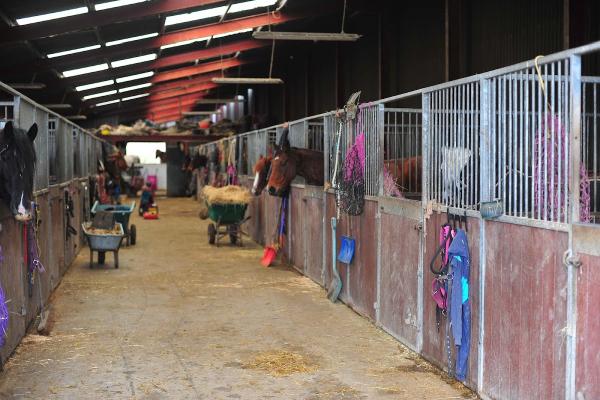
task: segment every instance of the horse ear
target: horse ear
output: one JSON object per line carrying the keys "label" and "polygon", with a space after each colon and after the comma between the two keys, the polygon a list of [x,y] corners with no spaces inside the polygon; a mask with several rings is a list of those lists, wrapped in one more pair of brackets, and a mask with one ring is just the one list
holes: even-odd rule
{"label": "horse ear", "polygon": [[27,133],[27,135],[31,142],[34,142],[38,132],[38,128],[37,123],[34,123],[30,128]]}
{"label": "horse ear", "polygon": [[3,136],[2,134],[3,139],[7,142],[11,142],[14,141],[14,132],[13,128],[12,121],[8,121],[5,125],[3,131]]}

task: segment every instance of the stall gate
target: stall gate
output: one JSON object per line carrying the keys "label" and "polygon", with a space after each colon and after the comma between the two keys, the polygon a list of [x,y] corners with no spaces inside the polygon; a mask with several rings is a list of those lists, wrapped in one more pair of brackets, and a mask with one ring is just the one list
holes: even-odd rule
{"label": "stall gate", "polygon": [[33,286],[29,285],[23,258],[25,247],[23,240],[23,225],[16,222],[4,205],[0,205],[0,220],[2,227],[0,238],[4,259],[0,273],[0,285],[4,290],[10,315],[5,344],[0,351],[0,360],[2,364],[14,350],[25,334],[27,328],[40,311],[40,305],[46,303],[82,244],[82,237],[67,238],[65,231],[65,192],[69,193],[73,200],[75,217],[70,222],[77,230],[86,215],[82,211],[89,175],[95,172],[97,163],[101,156],[101,141],[70,122],[27,98],[0,82],[0,91],[4,100],[0,104],[0,126],[10,119],[17,127],[27,130],[35,122],[38,126],[38,133],[34,142],[37,160],[34,178],[34,198],[41,220],[37,233],[41,261],[45,265],[46,272],[35,277]]}
{"label": "stall gate", "polygon": [[[438,229],[451,218],[466,232],[470,250],[469,298],[471,309],[470,355],[465,383],[485,398],[502,399],[552,398],[589,399],[600,398],[600,382],[595,372],[600,368],[598,323],[594,307],[600,300],[596,287],[600,284],[600,237],[598,188],[598,92],[599,77],[581,76],[582,62],[588,54],[600,51],[600,42],[470,77],[361,105],[355,120],[339,119],[334,112],[290,122],[291,145],[324,151],[325,188],[307,186],[300,180],[293,183],[289,206],[287,256],[296,269],[324,287],[330,286],[333,262],[330,219],[337,217],[335,193],[329,189],[334,166],[336,133],[341,133],[341,152],[344,156],[359,134],[365,134],[365,208],[362,216],[341,216],[336,239],[338,250],[342,234],[356,239],[355,259],[349,266],[335,261],[343,280],[341,300],[442,369],[453,370],[454,348],[449,362],[445,319],[438,325],[431,293],[434,276],[429,266],[439,246]],[[262,213],[251,221],[256,241],[267,242],[281,200],[264,194],[256,199]],[[259,142],[268,147],[280,138],[282,127],[278,126],[242,135],[248,142],[264,133]],[[422,109],[398,108],[397,103],[418,96]]]}

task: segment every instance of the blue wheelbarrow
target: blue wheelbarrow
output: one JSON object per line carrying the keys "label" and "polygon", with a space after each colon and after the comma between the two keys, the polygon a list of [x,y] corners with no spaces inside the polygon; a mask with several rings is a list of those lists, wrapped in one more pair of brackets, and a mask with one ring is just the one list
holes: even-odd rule
{"label": "blue wheelbarrow", "polygon": [[137,230],[134,224],[129,225],[129,221],[131,214],[134,212],[136,205],[135,201],[128,205],[115,205],[107,204],[103,205],[96,201],[91,210],[92,215],[95,215],[99,211],[111,212],[115,218],[115,222],[122,224],[127,246],[136,244],[137,236]]}

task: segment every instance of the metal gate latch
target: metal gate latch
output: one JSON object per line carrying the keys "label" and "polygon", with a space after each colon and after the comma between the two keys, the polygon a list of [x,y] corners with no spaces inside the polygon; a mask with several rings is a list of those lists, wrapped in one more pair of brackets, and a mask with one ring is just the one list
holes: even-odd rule
{"label": "metal gate latch", "polygon": [[563,253],[563,263],[566,268],[570,265],[574,266],[575,268],[579,268],[582,264],[577,254],[575,256],[570,248]]}

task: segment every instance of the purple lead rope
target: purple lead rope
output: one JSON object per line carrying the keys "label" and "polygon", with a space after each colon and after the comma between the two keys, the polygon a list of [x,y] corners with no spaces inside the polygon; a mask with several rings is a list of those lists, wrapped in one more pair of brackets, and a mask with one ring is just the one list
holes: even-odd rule
{"label": "purple lead rope", "polygon": [[[6,303],[5,293],[0,285],[0,331],[1,329],[0,336],[0,347],[3,347],[5,343],[5,339],[7,335],[9,320],[9,312]],[[0,263],[4,262],[3,250],[0,245]]]}

